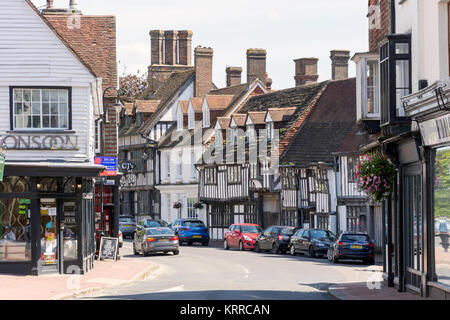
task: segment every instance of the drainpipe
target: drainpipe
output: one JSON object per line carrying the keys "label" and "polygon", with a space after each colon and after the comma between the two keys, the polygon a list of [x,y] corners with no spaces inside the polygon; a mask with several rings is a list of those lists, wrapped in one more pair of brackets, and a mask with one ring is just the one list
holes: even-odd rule
{"label": "drainpipe", "polygon": [[395,4],[395,0],[391,0],[390,2],[391,6],[391,34],[395,34],[396,32],[396,13]]}
{"label": "drainpipe", "polygon": [[335,180],[336,198],[336,234],[337,236],[340,230],[340,220],[339,205],[337,200],[338,196],[338,173],[337,168],[338,170],[338,166],[337,162],[338,158],[336,155],[334,158],[334,164]]}

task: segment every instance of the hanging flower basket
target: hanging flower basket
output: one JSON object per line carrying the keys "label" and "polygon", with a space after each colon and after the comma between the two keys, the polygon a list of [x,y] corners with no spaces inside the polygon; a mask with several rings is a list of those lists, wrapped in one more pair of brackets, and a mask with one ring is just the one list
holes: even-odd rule
{"label": "hanging flower basket", "polygon": [[360,157],[357,174],[356,172],[358,186],[360,190],[365,192],[370,197],[373,202],[380,202],[387,199],[393,191],[394,182],[396,177],[396,169],[394,165],[390,163],[388,159],[382,155],[369,153],[371,154],[361,155]]}
{"label": "hanging flower basket", "polygon": [[173,206],[173,208],[178,209],[182,207],[182,203],[180,202],[175,202]]}
{"label": "hanging flower basket", "polygon": [[203,204],[198,202],[197,202],[193,204],[193,207],[197,209],[203,209]]}

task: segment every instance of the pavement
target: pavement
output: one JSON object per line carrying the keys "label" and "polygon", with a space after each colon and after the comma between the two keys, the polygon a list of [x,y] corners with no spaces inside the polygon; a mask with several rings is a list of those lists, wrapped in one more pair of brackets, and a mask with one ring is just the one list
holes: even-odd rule
{"label": "pavement", "polygon": [[157,264],[147,259],[139,261],[130,257],[123,257],[119,260],[115,261],[111,260],[95,261],[94,268],[83,275],[62,275],[58,274],[34,276],[0,275],[0,300],[56,300],[73,299],[79,296],[94,295],[108,288],[119,286],[125,286],[136,281],[147,279],[158,268]]}
{"label": "pavement", "polygon": [[420,295],[407,292],[399,292],[394,288],[384,286],[380,283],[376,284],[372,284],[362,283],[350,283],[346,284],[339,284],[328,287],[328,291],[335,299],[342,300],[432,300],[429,298],[422,298]]}

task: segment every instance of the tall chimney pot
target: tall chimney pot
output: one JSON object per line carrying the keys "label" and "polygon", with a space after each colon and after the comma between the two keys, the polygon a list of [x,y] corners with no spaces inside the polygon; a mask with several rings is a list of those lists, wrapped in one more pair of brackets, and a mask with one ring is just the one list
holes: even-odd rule
{"label": "tall chimney pot", "polygon": [[319,76],[318,73],[318,60],[320,59],[314,58],[302,58],[294,60],[295,64],[295,76],[294,78],[296,83],[296,87],[317,82]]}
{"label": "tall chimney pot", "polygon": [[213,49],[199,46],[195,48],[194,55],[195,74],[194,97],[202,97],[208,92],[212,89],[212,78],[213,56]]}
{"label": "tall chimney pot", "polygon": [[226,68],[226,86],[228,87],[241,84],[241,80],[242,68],[240,67],[231,67],[231,66]]}
{"label": "tall chimney pot", "polygon": [[257,49],[253,48],[247,50],[247,84],[249,84],[256,79],[259,79],[266,86],[266,59],[267,53],[265,49]]}
{"label": "tall chimney pot", "polygon": [[332,61],[332,80],[343,80],[348,78],[348,62],[350,58],[350,51],[344,50],[332,50],[330,53],[330,58]]}

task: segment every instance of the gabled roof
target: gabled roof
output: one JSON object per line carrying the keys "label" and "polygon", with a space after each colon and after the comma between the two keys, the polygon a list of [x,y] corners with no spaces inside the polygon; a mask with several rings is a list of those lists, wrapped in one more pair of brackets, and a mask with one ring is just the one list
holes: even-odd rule
{"label": "gabled roof", "polygon": [[266,111],[249,111],[248,113],[248,117],[254,125],[258,125],[265,124]]}
{"label": "gabled roof", "polygon": [[243,114],[235,113],[232,116],[232,118],[238,127],[244,127],[246,126],[247,114]]}
{"label": "gabled roof", "polygon": [[206,95],[205,98],[207,102],[208,106],[210,110],[224,110],[227,108],[234,97],[233,95]]}
{"label": "gabled roof", "polygon": [[91,74],[98,78],[102,77],[96,73],[87,61],[76,52],[73,47],[72,44],[67,41],[59,32],[47,19],[36,7],[31,1],[32,0],[24,0],[36,13],[42,20],[58,38],[65,46],[80,62],[82,64],[86,67]]}
{"label": "gabled roof", "polygon": [[125,102],[124,105],[127,115],[132,115],[133,113],[134,107],[134,103],[132,102]]}
{"label": "gabled roof", "polygon": [[203,101],[204,99],[200,97],[194,97],[190,99],[190,101],[194,110],[194,113],[202,113],[202,107]]}
{"label": "gabled roof", "polygon": [[189,101],[187,100],[180,100],[179,103],[179,107],[181,107],[181,110],[184,115],[186,115],[188,112]]}
{"label": "gabled roof", "polygon": [[167,112],[170,106],[170,102],[174,99],[182,88],[188,83],[194,80],[194,68],[188,69],[190,70],[179,72],[173,72],[161,85],[151,97],[150,92],[151,91],[147,90],[139,97],[144,100],[161,100],[157,108],[153,114],[144,124],[139,131],[143,133],[153,126],[164,114],[164,112]]}
{"label": "gabled roof", "polygon": [[144,113],[154,113],[159,105],[161,101],[162,100],[136,100],[135,102],[137,110],[137,112]]}
{"label": "gabled roof", "polygon": [[294,113],[295,113],[296,109],[295,107],[292,107],[288,108],[269,108],[268,113],[273,122],[281,122],[288,121]]}
{"label": "gabled roof", "polygon": [[323,162],[328,163],[333,163],[333,153],[343,149],[348,149],[347,143],[352,149],[357,141],[350,141],[349,137],[353,140],[356,126],[356,82],[354,78],[337,81],[330,81],[321,95],[316,104],[297,132],[295,136],[282,157],[280,163],[286,162],[293,163],[297,166],[302,167],[306,167],[313,163]]}
{"label": "gabled roof", "polygon": [[230,117],[218,117],[217,119],[217,123],[219,124],[221,129],[224,130],[230,129],[230,125],[231,119]]}
{"label": "gabled roof", "polygon": [[[53,13],[49,14],[43,13],[42,15],[64,40],[70,45],[73,50],[94,72],[97,77],[102,78],[103,90],[110,87],[117,88],[117,67],[116,44],[116,20],[115,16],[106,16],[80,15],[76,18],[80,20],[79,28],[68,28],[67,22],[72,13]],[[115,90],[109,90],[104,94],[109,97],[117,96]]]}

